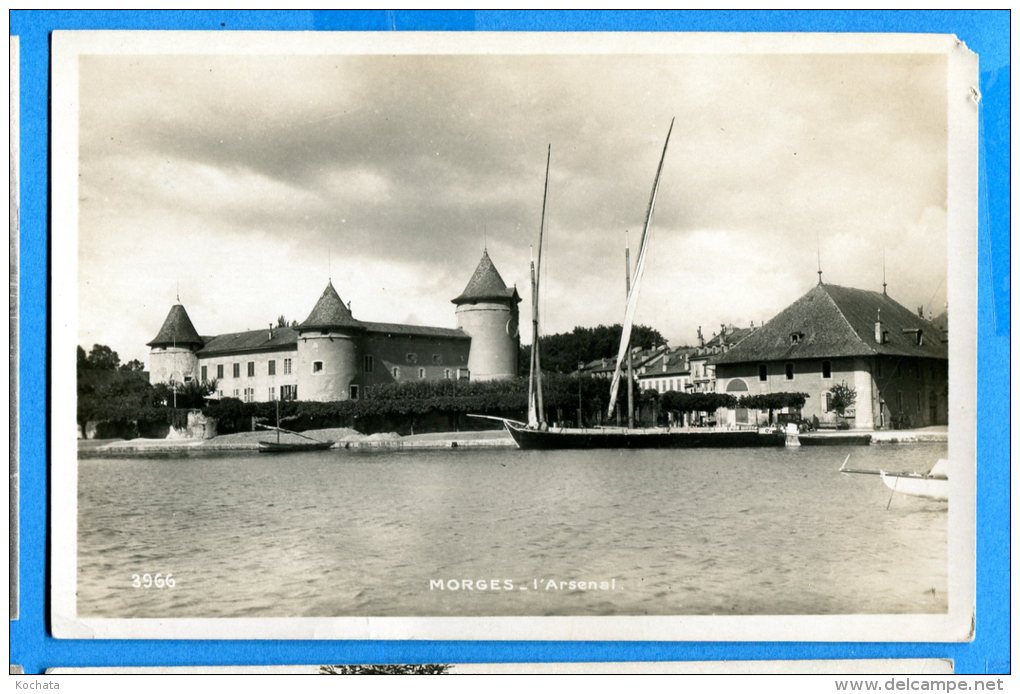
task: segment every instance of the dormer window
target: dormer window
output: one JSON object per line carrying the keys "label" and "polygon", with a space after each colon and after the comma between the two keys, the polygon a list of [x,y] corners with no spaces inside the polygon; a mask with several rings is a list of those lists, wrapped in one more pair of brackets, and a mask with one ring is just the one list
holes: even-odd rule
{"label": "dormer window", "polygon": [[407,353],[405,356],[407,364],[413,364],[417,363],[417,353]]}
{"label": "dormer window", "polygon": [[791,344],[798,344],[802,342],[805,336],[803,332],[794,332],[790,334],[790,340]]}

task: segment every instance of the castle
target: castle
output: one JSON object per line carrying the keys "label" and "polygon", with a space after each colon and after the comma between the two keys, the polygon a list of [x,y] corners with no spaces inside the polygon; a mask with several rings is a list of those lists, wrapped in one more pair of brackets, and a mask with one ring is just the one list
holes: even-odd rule
{"label": "castle", "polygon": [[330,281],[307,318],[299,325],[201,337],[181,303],[173,304],[156,337],[149,342],[149,383],[216,382],[216,396],[237,398],[247,402],[295,399],[310,401],[334,401],[360,398],[366,387],[397,382],[449,379],[494,380],[516,376],[519,350],[518,313],[519,296],[515,287],[508,288],[485,250],[480,261],[462,293],[451,301],[456,307],[457,329],[363,321],[355,318]]}

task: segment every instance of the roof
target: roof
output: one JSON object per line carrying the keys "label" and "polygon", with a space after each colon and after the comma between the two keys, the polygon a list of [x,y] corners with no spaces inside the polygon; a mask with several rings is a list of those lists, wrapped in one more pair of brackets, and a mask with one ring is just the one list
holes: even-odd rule
{"label": "roof", "polygon": [[[728,351],[713,357],[713,363],[724,364],[767,361],[878,355],[892,355],[947,359],[947,348],[940,330],[930,322],[898,303],[884,293],[826,284],[818,284],[760,328],[753,331]],[[875,339],[875,324],[879,317],[888,340],[880,344]],[[917,331],[921,331],[922,344],[917,345]],[[791,336],[795,334],[799,336],[795,343]]]}
{"label": "roof", "polygon": [[508,288],[488,255],[487,250],[484,250],[478,265],[461,294],[451,302],[455,304],[459,304],[488,300],[504,301],[508,300],[520,302],[521,300],[515,288]]}
{"label": "roof", "polygon": [[369,332],[428,337],[463,339],[470,339],[469,335],[460,329],[389,323],[366,322],[362,320],[361,325]]}
{"label": "roof", "polygon": [[182,304],[178,303],[172,306],[162,326],[156,336],[147,345],[151,347],[173,345],[180,345],[184,346],[193,345],[200,347],[203,345],[203,340],[198,334]]}
{"label": "roof", "polygon": [[205,338],[205,345],[198,353],[199,357],[250,352],[269,351],[296,349],[297,339],[297,332],[294,328],[286,327],[274,327],[271,332],[268,328],[264,329],[224,334]]}
{"label": "roof", "polygon": [[343,327],[360,328],[362,323],[353,318],[351,311],[341,299],[330,280],[308,317],[298,326],[299,330]]}

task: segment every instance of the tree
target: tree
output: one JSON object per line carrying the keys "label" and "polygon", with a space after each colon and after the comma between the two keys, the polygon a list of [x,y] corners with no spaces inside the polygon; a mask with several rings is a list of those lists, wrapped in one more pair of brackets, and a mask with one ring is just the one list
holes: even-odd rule
{"label": "tree", "polygon": [[288,322],[284,315],[282,314],[277,317],[276,327],[281,328],[288,327]]}
{"label": "tree", "polygon": [[88,368],[99,370],[116,370],[120,364],[120,360],[118,354],[109,347],[105,345],[94,344],[87,357]]}
{"label": "tree", "polygon": [[802,409],[808,397],[807,393],[787,392],[776,392],[741,396],[738,403],[740,407],[749,409],[768,410],[768,420],[771,424],[773,418],[773,411],[789,407],[796,410]]}
{"label": "tree", "polygon": [[[565,373],[575,372],[579,361],[587,363],[598,359],[615,357],[618,353],[622,330],[621,323],[609,326],[601,325],[593,328],[577,326],[571,332],[542,336],[540,342],[542,369],[546,371]],[[642,325],[633,325],[631,337],[631,346],[647,349],[666,343],[665,339],[656,329]],[[530,346],[524,345],[520,351],[520,366],[523,372],[527,372],[530,361]]]}
{"label": "tree", "polygon": [[120,369],[123,371],[131,371],[140,372],[144,371],[144,365],[141,361],[136,359],[133,359],[121,365]]}
{"label": "tree", "polygon": [[856,401],[856,389],[844,381],[839,384],[834,385],[830,390],[831,398],[831,406],[840,416],[844,416],[845,411],[853,406]]}

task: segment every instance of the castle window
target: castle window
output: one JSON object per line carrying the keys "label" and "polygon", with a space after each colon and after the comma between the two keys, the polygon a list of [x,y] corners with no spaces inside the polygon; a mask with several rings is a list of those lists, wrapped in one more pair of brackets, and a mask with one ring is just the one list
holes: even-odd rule
{"label": "castle window", "polygon": [[276,374],[276,360],[268,360],[268,375],[272,376]]}
{"label": "castle window", "polygon": [[292,359],[285,357],[283,367],[283,375],[287,375],[291,374],[292,370]]}
{"label": "castle window", "polygon": [[359,400],[359,386],[355,384],[351,384],[349,390],[349,396],[351,400]]}
{"label": "castle window", "polygon": [[247,362],[247,377],[255,377],[255,362]]}
{"label": "castle window", "polygon": [[426,373],[424,368],[419,368],[418,371],[418,376],[421,380],[425,378],[425,373]]}
{"label": "castle window", "polygon": [[417,363],[417,353],[407,353],[405,357],[408,364],[413,364]]}
{"label": "castle window", "polygon": [[767,364],[760,364],[758,368],[758,379],[761,383],[767,381],[768,373]]}
{"label": "castle window", "polygon": [[374,369],[374,355],[364,355],[364,373],[373,373]]}
{"label": "castle window", "polygon": [[268,390],[269,401],[271,401],[271,402],[276,400],[276,388],[274,387],[269,387]]}
{"label": "castle window", "polygon": [[[232,368],[232,372],[233,378],[240,378],[240,363],[233,363]],[[235,389],[235,396],[237,391]]]}
{"label": "castle window", "polygon": [[789,381],[794,380],[794,364],[791,362],[787,362],[785,365],[785,379]]}
{"label": "castle window", "polygon": [[235,398],[239,398],[239,389],[235,389],[237,388],[233,389],[233,397]]}
{"label": "castle window", "polygon": [[224,379],[224,364],[217,364],[216,369],[217,379]]}
{"label": "castle window", "polygon": [[314,361],[312,364],[312,373],[319,373],[323,371],[323,361]]}
{"label": "castle window", "polygon": [[832,409],[832,393],[827,391],[824,395],[824,412],[830,412]]}
{"label": "castle window", "polygon": [[451,370],[449,369],[444,369],[444,378],[446,379],[450,379],[451,375]]}
{"label": "castle window", "polygon": [[400,376],[400,371],[399,367],[394,366],[393,368],[392,366],[391,372],[393,379],[398,380],[399,380]]}
{"label": "castle window", "polygon": [[803,332],[795,332],[790,334],[790,340],[791,344],[798,344],[802,342],[805,336]]}
{"label": "castle window", "polygon": [[244,402],[252,402],[254,399],[254,388],[249,387],[244,389]]}
{"label": "castle window", "polygon": [[831,361],[827,360],[823,360],[821,365],[822,377],[824,379],[831,379],[832,376]]}
{"label": "castle window", "polygon": [[438,365],[443,363],[443,359],[441,354],[433,354],[432,357],[432,361],[433,363]]}
{"label": "castle window", "polygon": [[201,365],[201,379],[203,382],[208,380],[207,375],[207,366],[203,365],[202,367]]}
{"label": "castle window", "polygon": [[297,400],[297,387],[294,385],[285,385],[281,387],[281,400]]}

